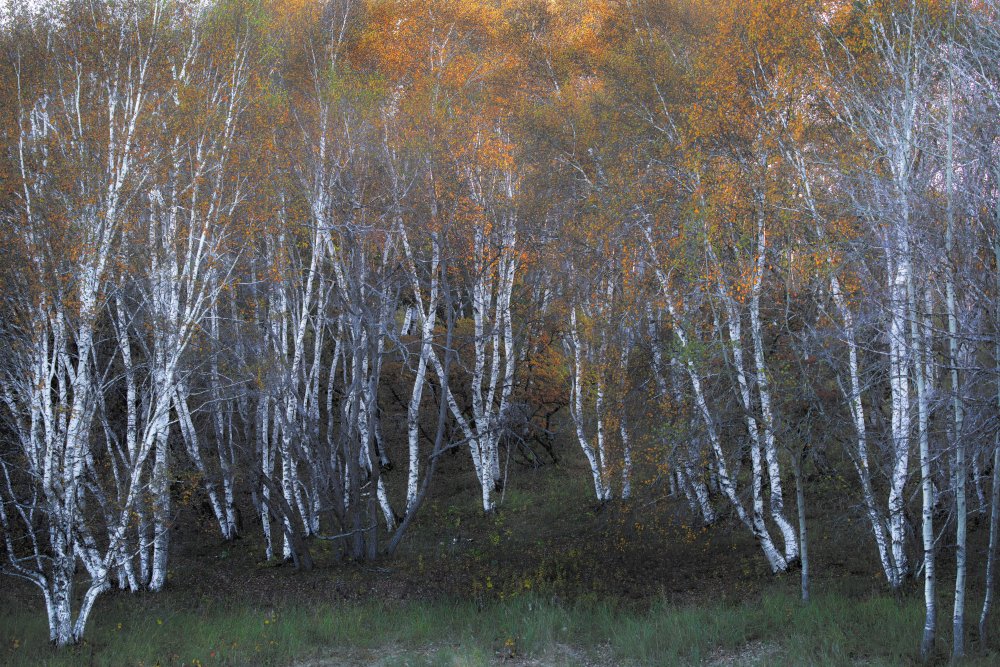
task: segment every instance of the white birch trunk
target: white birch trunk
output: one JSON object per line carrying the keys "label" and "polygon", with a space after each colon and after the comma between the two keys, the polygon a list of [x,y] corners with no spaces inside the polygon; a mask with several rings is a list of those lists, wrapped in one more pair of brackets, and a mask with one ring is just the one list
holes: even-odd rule
{"label": "white birch trunk", "polygon": [[[724,288],[720,284],[719,291],[727,318],[732,365],[736,373],[738,392],[744,412],[747,429],[750,440],[752,505],[753,509],[752,519],[755,532],[767,535],[767,542],[772,542],[764,518],[762,443],[758,423],[754,413],[754,408],[744,362],[740,315],[733,298],[724,292]],[[787,559],[779,553],[772,566],[777,565],[777,569],[784,571],[787,567]]]}
{"label": "white birch trunk", "polygon": [[946,262],[944,270],[948,327],[948,342],[953,422],[952,427],[954,455],[954,481],[956,509],[956,576],[954,594],[952,660],[959,660],[965,655],[964,642],[965,629],[964,614],[966,589],[967,513],[966,480],[968,475],[965,438],[963,431],[964,413],[959,368],[961,361],[955,289],[955,269],[954,236],[955,232],[954,177],[954,90],[952,56],[953,44],[948,44],[948,89],[946,103],[947,115],[946,166]]}
{"label": "white birch trunk", "polygon": [[657,277],[669,313],[674,323],[674,330],[682,349],[688,356],[685,362],[686,371],[691,382],[697,411],[701,415],[715,459],[720,488],[735,510],[740,521],[750,528],[761,547],[767,561],[773,572],[785,571],[788,565],[781,552],[777,550],[763,519],[763,502],[761,497],[760,460],[759,450],[752,448],[752,460],[756,461],[753,473],[753,502],[754,508],[752,518],[747,512],[737,493],[735,482],[729,472],[721,442],[702,387],[701,378],[690,355],[688,339],[683,323],[674,304],[675,300],[666,275],[660,268],[651,231],[647,226],[644,231],[652,257]]}
{"label": "white birch trunk", "polygon": [[[832,255],[828,253],[825,258],[830,271],[829,281],[831,298],[843,324],[843,334],[848,353],[849,392],[845,391],[845,397],[854,428],[856,440],[856,450],[850,457],[860,480],[862,496],[868,520],[874,536],[881,566],[889,582],[897,577],[892,559],[886,529],[887,522],[877,503],[871,479],[870,461],[865,413],[855,319],[836,273]],[[786,159],[795,167],[802,189],[804,200],[813,221],[818,240],[825,242],[824,221],[818,208],[804,156],[798,146],[785,146]]]}
{"label": "white birch trunk", "polygon": [[929,288],[925,290],[924,311],[922,316],[917,312],[916,297],[912,294],[915,288],[911,283],[911,344],[913,353],[914,375],[917,393],[918,417],[918,436],[920,459],[922,498],[922,536],[924,563],[925,620],[921,645],[921,655],[926,660],[933,650],[936,628],[936,611],[934,534],[933,523],[933,474],[928,432],[930,415],[928,394],[933,383],[932,334],[931,324],[932,302]]}
{"label": "white birch trunk", "polygon": [[[571,376],[571,397],[570,410],[579,444],[585,455],[591,470],[597,501],[603,503],[612,499],[602,452],[596,451],[586,434],[584,418],[583,384],[584,380],[584,370],[581,339],[578,331],[576,310],[574,306],[570,311],[570,341],[573,357],[573,372]],[[603,446],[602,417],[600,403],[602,390],[601,381],[597,379],[598,406],[596,410],[598,441]]]}
{"label": "white birch trunk", "polygon": [[762,203],[758,203],[756,253],[751,290],[750,309],[751,330],[757,385],[763,428],[764,453],[768,471],[771,517],[781,532],[785,546],[784,555],[787,562],[792,562],[798,558],[798,538],[793,527],[785,516],[781,475],[775,436],[775,420],[773,412],[770,387],[763,346],[763,337],[760,313],[760,302],[766,257],[766,229],[763,218]]}

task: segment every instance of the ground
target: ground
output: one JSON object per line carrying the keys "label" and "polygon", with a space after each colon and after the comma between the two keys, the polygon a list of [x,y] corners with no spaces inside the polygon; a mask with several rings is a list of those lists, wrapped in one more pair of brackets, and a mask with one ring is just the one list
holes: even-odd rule
{"label": "ground", "polygon": [[[798,598],[800,570],[773,576],[746,530],[728,517],[704,527],[685,510],[684,503],[653,483],[642,488],[633,501],[596,506],[583,464],[567,446],[561,464],[515,469],[498,512],[486,517],[477,509],[475,481],[461,452],[443,462],[439,483],[397,554],[371,564],[339,563],[329,542],[314,541],[315,570],[297,573],[290,565],[264,561],[260,532],[249,527],[243,539],[221,543],[209,521],[199,521],[196,502],[178,520],[167,590],[159,594],[114,592],[103,597],[95,609],[85,644],[59,652],[48,646],[40,594],[11,579],[0,592],[0,661],[8,664],[205,665],[384,665],[907,664],[914,663],[922,624],[922,605],[917,583],[898,598],[888,593],[848,480],[831,473],[813,475],[808,482],[813,601],[805,606]],[[950,621],[948,564],[943,555],[939,618]],[[984,528],[974,529],[970,568],[981,577]],[[949,623],[941,622],[936,661],[947,657]],[[974,578],[968,617],[975,620],[981,599]],[[978,664],[993,664],[1000,656],[973,646]]]}

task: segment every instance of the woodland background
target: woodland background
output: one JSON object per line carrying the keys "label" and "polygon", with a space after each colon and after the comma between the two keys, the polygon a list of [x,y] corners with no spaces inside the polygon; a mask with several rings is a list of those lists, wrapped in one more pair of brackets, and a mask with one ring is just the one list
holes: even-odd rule
{"label": "woodland background", "polygon": [[[749,599],[808,628],[811,613],[903,624],[915,634],[901,659],[988,656],[1000,519],[1000,6],[993,0],[300,0],[62,0],[8,5],[0,29],[0,340],[0,529],[3,572],[31,585],[31,612],[47,617],[47,639],[80,652],[94,605],[144,608],[161,588],[224,596],[282,563],[301,573],[284,587],[352,573],[351,591],[371,599],[384,584],[414,587],[419,598],[463,600],[481,614],[550,614],[553,626],[609,619],[607,628],[680,623],[664,581],[702,582],[714,562]],[[680,649],[712,651],[712,617],[742,622],[727,606],[707,602],[690,633],[631,657],[640,661],[698,660]],[[866,588],[801,606],[810,594],[811,564],[832,587],[865,578]],[[524,640],[524,628],[487,654],[509,659],[549,644]],[[768,642],[740,659],[792,659]],[[840,654],[805,654],[818,661],[864,656],[839,639]],[[334,612],[328,621],[303,618],[283,627],[348,623]],[[730,641],[742,646],[759,638],[749,629]],[[613,601],[644,599],[642,613]],[[565,581],[590,582],[590,599]]]}

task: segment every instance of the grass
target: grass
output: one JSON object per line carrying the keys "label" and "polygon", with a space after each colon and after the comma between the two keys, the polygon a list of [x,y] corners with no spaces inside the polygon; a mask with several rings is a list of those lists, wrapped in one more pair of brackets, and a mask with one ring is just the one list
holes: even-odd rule
{"label": "grass", "polygon": [[[49,647],[44,619],[36,610],[4,609],[0,614],[0,660],[12,665],[77,665],[150,666],[341,664],[430,665],[483,665],[532,659],[538,664],[578,664],[586,659],[601,664],[671,665],[675,664],[890,665],[915,663],[923,610],[917,598],[898,602],[885,594],[858,599],[836,592],[818,594],[809,605],[802,605],[790,592],[774,591],[755,599],[732,603],[725,600],[679,605],[660,600],[644,611],[605,601],[580,600],[564,604],[531,594],[484,604],[467,601],[400,601],[384,605],[373,602],[351,602],[307,608],[266,608],[208,604],[186,609],[172,609],[168,600],[145,599],[138,614],[136,601],[123,597],[111,600],[95,616],[87,643],[61,652]],[[992,664],[997,654],[981,656],[978,664]]]}
{"label": "grass", "polygon": [[[813,560],[813,602],[803,606],[797,598],[798,573],[771,576],[751,536],[730,519],[707,528],[696,524],[678,505],[656,500],[655,488],[640,502],[595,506],[583,462],[566,458],[562,465],[522,471],[496,515],[484,516],[477,507],[478,490],[464,459],[445,461],[441,480],[396,557],[370,565],[339,562],[327,542],[313,543],[317,569],[306,574],[262,561],[262,535],[250,529],[240,541],[220,544],[211,524],[191,516],[181,522],[171,561],[175,573],[165,591],[155,594],[110,593],[98,600],[83,644],[59,652],[48,645],[46,620],[38,593],[9,580],[0,585],[0,665],[204,666],[437,665],[880,665],[919,664],[917,653],[923,617],[921,593],[913,589],[898,599],[887,593],[864,522],[849,511],[842,490],[813,484],[810,526]],[[939,638],[933,663],[945,665],[950,641],[950,564],[943,550],[940,568]],[[973,532],[970,575],[982,571],[984,531]],[[969,665],[1000,664],[1000,654],[972,645]],[[976,619],[980,585],[970,581],[968,620]],[[1000,617],[994,615],[991,637],[1000,637]]]}

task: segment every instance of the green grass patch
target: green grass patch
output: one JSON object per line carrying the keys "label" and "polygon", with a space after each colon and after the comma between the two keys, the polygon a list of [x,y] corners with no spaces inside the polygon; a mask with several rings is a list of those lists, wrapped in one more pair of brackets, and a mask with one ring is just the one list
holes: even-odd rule
{"label": "green grass patch", "polygon": [[[858,599],[837,593],[821,593],[807,606],[790,593],[772,591],[755,600],[732,602],[722,600],[679,605],[661,601],[642,611],[609,602],[581,600],[564,604],[531,595],[478,604],[472,601],[399,601],[384,605],[371,602],[270,609],[206,603],[171,609],[168,596],[112,596],[96,612],[85,644],[59,651],[49,646],[44,616],[36,610],[6,609],[0,611],[0,661],[13,665],[104,665],[123,666],[351,664],[416,665],[486,665],[519,658],[533,658],[545,664],[575,664],[586,658],[638,665],[704,664],[889,665],[915,663],[922,618],[920,599],[898,601],[885,594]],[[998,659],[995,653],[978,658],[985,665]],[[941,654],[947,640],[942,627]]]}

